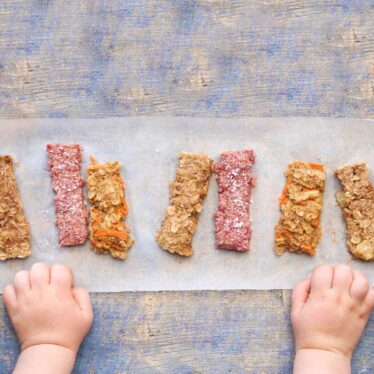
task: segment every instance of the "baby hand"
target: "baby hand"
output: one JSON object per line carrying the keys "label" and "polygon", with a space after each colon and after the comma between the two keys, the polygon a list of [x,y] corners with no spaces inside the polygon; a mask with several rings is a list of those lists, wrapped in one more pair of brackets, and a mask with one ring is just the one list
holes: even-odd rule
{"label": "baby hand", "polygon": [[292,297],[292,303],[291,318],[295,336],[296,350],[316,350],[333,352],[344,356],[350,359],[353,352],[364,330],[374,306],[374,289],[370,286],[368,281],[363,274],[344,265],[331,266],[323,265],[316,268],[311,277],[302,281],[295,286]]}
{"label": "baby hand", "polygon": [[76,354],[82,341],[91,327],[93,319],[93,314],[90,299],[87,291],[83,289],[73,288],[73,280],[71,272],[68,268],[62,265],[51,265],[37,263],[32,266],[30,271],[21,271],[16,274],[13,283],[5,288],[3,296],[5,305],[21,346],[21,352],[36,345],[48,344],[67,348]]}

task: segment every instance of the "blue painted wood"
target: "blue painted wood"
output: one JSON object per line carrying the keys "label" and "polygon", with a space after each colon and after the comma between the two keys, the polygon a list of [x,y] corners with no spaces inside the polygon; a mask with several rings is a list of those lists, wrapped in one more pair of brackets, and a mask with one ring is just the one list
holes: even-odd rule
{"label": "blue painted wood", "polygon": [[[89,0],[1,0],[0,5],[0,117],[97,117],[151,114],[199,116],[307,116],[374,117],[374,0],[289,0],[275,1],[253,0],[115,0],[111,1]],[[292,334],[289,321],[289,291],[237,291],[233,292],[198,292],[93,294],[95,325],[79,353],[75,373],[290,373],[293,356]],[[0,302],[0,373],[7,373],[13,368],[17,353],[17,343]],[[353,359],[353,373],[373,373],[374,322],[373,317]]]}
{"label": "blue painted wood", "polygon": [[[213,373],[291,373],[294,355],[293,344],[289,315],[290,299],[290,291],[203,291],[199,292],[167,292],[153,293],[149,292],[109,294],[92,294],[95,317],[94,325],[79,353],[75,369],[75,373]],[[10,372],[16,360],[18,352],[17,343],[1,303],[0,308],[0,348],[1,352],[0,373]],[[354,355],[353,362],[353,373],[368,374],[374,372],[373,354],[374,340],[374,316],[372,316],[368,327]]]}
{"label": "blue painted wood", "polygon": [[[82,359],[77,361],[76,372],[86,373],[94,367],[98,372],[163,373],[291,373],[293,364],[294,352],[289,313],[290,307],[290,291],[240,291],[212,292],[199,292],[179,293],[175,292],[131,294],[130,300],[135,302],[128,302],[128,295],[98,295],[93,297],[98,322],[80,352]],[[354,356],[352,369],[352,373],[374,373],[373,351],[374,345],[374,314]],[[97,336],[101,338],[98,346]]]}
{"label": "blue painted wood", "polygon": [[41,0],[37,1],[1,0],[0,5],[0,115],[15,117],[91,117],[157,114],[208,116],[311,116],[374,117],[374,0],[285,0],[279,1],[249,0],[118,0],[112,1],[90,0]]}

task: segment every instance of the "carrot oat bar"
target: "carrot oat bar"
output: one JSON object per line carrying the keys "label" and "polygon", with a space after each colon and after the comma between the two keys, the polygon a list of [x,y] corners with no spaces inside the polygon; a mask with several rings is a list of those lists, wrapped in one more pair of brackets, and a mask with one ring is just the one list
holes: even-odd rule
{"label": "carrot oat bar", "polygon": [[342,213],[346,223],[347,235],[347,245],[350,251],[355,257],[368,261],[374,259],[374,189],[372,184],[369,179],[368,170],[365,163],[348,165],[335,170],[335,174],[342,184],[343,190],[336,193],[337,200],[342,210]]}
{"label": "carrot oat bar", "polygon": [[83,195],[83,181],[80,171],[82,159],[81,153],[83,148],[78,144],[47,144],[47,152],[49,160],[49,166],[53,189],[56,193],[55,200],[56,223],[59,233],[59,244],[62,246],[69,246],[82,244],[86,241],[88,236],[87,219],[87,210]]}
{"label": "carrot oat bar", "polygon": [[30,230],[28,222],[24,214],[23,207],[19,193],[13,167],[12,156],[0,156],[0,260],[5,260],[13,258],[23,258],[29,256],[31,252],[30,241]]}
{"label": "carrot oat bar", "polygon": [[88,198],[91,204],[89,221],[90,235],[90,239],[94,252],[102,254],[110,254],[113,258],[124,260],[127,256],[127,254],[134,242],[126,225],[125,221],[128,211],[128,207],[125,198],[125,185],[120,173],[121,164],[118,162],[109,162],[102,164],[98,164],[95,159],[91,157],[91,163],[87,168],[87,186]]}
{"label": "carrot oat bar", "polygon": [[249,211],[251,193],[255,180],[251,175],[252,167],[255,160],[255,154],[253,150],[244,150],[242,151],[229,151],[221,153],[220,162],[215,165],[215,170],[219,193],[219,201],[215,217],[216,246],[220,249],[229,249],[244,252],[250,249],[251,226],[250,219],[250,209]]}
{"label": "carrot oat bar", "polygon": [[292,252],[302,252],[313,256],[321,236],[320,218],[323,200],[323,193],[325,185],[326,173],[323,165],[310,163],[305,163],[296,161],[288,165],[288,169],[285,174],[287,181],[279,201],[281,216],[279,222],[275,228],[275,252],[279,255],[288,250]]}
{"label": "carrot oat bar", "polygon": [[167,209],[160,229],[156,235],[157,243],[164,249],[172,253],[176,253],[183,256],[192,256],[192,238],[197,226],[198,214],[203,210],[203,202],[208,190],[209,181],[212,171],[214,161],[204,154],[181,153],[179,157],[179,161],[174,182],[170,186],[170,205]]}

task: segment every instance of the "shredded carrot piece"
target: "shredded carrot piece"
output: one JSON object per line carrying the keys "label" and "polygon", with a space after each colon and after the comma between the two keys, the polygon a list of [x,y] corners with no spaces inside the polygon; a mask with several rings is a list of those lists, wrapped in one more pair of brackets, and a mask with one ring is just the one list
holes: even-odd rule
{"label": "shredded carrot piece", "polygon": [[322,171],[324,170],[324,166],[321,164],[311,163],[307,164],[311,167],[310,168]]}
{"label": "shredded carrot piece", "polygon": [[125,240],[128,238],[128,233],[124,231],[119,231],[112,229],[105,229],[107,230],[101,229],[96,229],[94,235],[97,237],[116,237],[120,239]]}
{"label": "shredded carrot piece", "polygon": [[286,230],[281,230],[276,232],[276,238],[281,238],[283,237],[287,239],[288,238],[292,235],[289,231],[285,229]]}
{"label": "shredded carrot piece", "polygon": [[300,247],[305,251],[314,253],[315,249],[315,247],[314,246],[302,244]]}
{"label": "shredded carrot piece", "polygon": [[275,238],[279,238],[283,237],[283,232],[281,231],[277,231],[275,236],[277,237]]}
{"label": "shredded carrot piece", "polygon": [[294,203],[297,205],[299,205],[303,206],[307,205],[307,201],[305,199],[304,201],[299,201]]}
{"label": "shredded carrot piece", "polygon": [[287,183],[286,183],[282,192],[282,194],[280,198],[279,199],[279,204],[282,205],[283,205],[287,198],[289,184],[288,180]]}

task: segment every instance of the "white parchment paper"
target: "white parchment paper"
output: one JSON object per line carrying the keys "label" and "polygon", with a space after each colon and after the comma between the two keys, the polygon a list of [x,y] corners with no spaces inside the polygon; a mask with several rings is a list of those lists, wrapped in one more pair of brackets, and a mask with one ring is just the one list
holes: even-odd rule
{"label": "white parchment paper", "polygon": [[[17,163],[16,173],[25,209],[32,231],[32,253],[29,258],[12,260],[0,263],[0,290],[9,282],[17,271],[29,268],[34,262],[63,263],[71,267],[75,275],[76,284],[87,287],[91,291],[103,291],[233,289],[267,289],[290,288],[301,278],[309,274],[316,265],[323,263],[346,263],[364,272],[374,284],[374,264],[353,259],[346,249],[344,224],[333,194],[340,185],[332,173],[335,168],[348,163],[367,161],[369,167],[374,172],[374,122],[370,120],[305,118],[250,118],[240,119],[135,117],[96,120],[68,119],[0,120],[0,154],[11,154]],[[213,216],[217,202],[217,186],[213,176],[194,239],[194,255],[190,258],[182,258],[162,250],[157,245],[154,238],[168,203],[168,185],[174,178],[178,155],[181,151],[206,153],[217,160],[221,151],[253,148],[258,157],[253,171],[259,179],[253,193],[252,215],[253,233],[250,253],[238,253],[215,249]],[[89,155],[95,156],[99,162],[118,160],[123,163],[123,175],[126,181],[129,212],[127,221],[136,242],[124,262],[91,252],[88,242],[82,246],[59,248],[54,218],[53,194],[47,165],[46,143],[77,142],[83,146],[84,163],[82,173],[85,179],[85,169]],[[284,173],[288,163],[294,160],[325,163],[328,173],[322,219],[323,236],[316,257],[287,253],[278,258],[273,251],[274,227],[279,217],[278,202],[284,183]]]}

